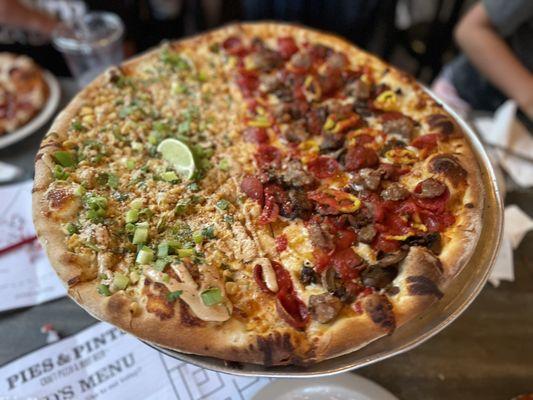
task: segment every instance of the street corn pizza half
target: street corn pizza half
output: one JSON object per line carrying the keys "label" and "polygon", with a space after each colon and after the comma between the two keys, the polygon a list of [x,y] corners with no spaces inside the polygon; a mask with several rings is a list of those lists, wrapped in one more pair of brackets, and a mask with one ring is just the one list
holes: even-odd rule
{"label": "street corn pizza half", "polygon": [[264,365],[309,364],[351,352],[393,331],[438,301],[472,253],[479,236],[484,191],[476,158],[456,121],[410,77],[339,38],[293,25],[259,23],[232,25],[194,38],[166,44],[105,73],[81,92],[57,118],[37,154],[33,199],[34,221],[39,238],[70,296],[91,314],[145,340],[178,351]]}

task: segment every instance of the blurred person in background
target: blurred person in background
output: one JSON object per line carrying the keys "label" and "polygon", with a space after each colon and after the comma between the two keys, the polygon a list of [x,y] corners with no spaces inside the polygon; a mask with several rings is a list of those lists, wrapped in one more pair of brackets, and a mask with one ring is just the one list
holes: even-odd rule
{"label": "blurred person in background", "polygon": [[433,90],[448,103],[463,115],[473,109],[477,110],[494,111],[508,98],[515,100],[520,108],[531,118],[533,117],[533,0],[483,0],[476,3],[462,18],[455,29],[455,38],[463,53],[445,67],[433,84]]}

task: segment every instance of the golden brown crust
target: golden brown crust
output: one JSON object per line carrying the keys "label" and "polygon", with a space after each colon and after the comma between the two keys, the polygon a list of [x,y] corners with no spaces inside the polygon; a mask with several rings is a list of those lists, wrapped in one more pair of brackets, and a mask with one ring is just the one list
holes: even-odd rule
{"label": "golden brown crust", "polygon": [[[483,190],[476,159],[461,135],[458,139],[451,138],[449,151],[466,172],[466,190],[457,228],[451,232],[439,260],[423,247],[411,247],[408,256],[401,264],[399,274],[393,283],[397,292],[376,294],[362,300],[358,310],[327,325],[312,321],[305,334],[289,328],[272,330],[271,333],[259,334],[245,330],[241,321],[235,317],[224,323],[197,323],[180,300],[172,304],[161,297],[150,304],[133,304],[122,291],[107,297],[98,296],[96,274],[95,261],[66,251],[61,224],[69,220],[64,214],[51,209],[47,196],[53,185],[50,158],[58,143],[64,139],[67,129],[83,102],[86,93],[104,83],[108,78],[104,73],[79,94],[72,101],[56,119],[42,145],[36,158],[36,171],[33,195],[33,209],[36,231],[54,268],[63,282],[69,286],[69,295],[96,318],[107,321],[141,338],[165,347],[188,353],[213,356],[228,360],[272,365],[309,363],[337,356],[353,351],[386,334],[422,312],[440,297],[445,286],[467,261],[477,241],[481,216]],[[352,57],[366,60],[379,69],[386,71],[391,82],[401,83],[417,105],[422,98],[425,104],[424,115],[447,114],[413,79],[358,49],[338,37],[289,25],[262,23],[234,25],[194,38],[173,44],[173,46],[192,46],[200,42],[208,42],[239,33],[264,37],[284,35],[300,35],[346,52]],[[457,177],[431,166],[431,156],[425,167],[429,173],[440,175],[453,187],[463,185]],[[125,63],[121,68],[134,70],[136,65],[154,54],[150,52]],[[451,128],[437,119],[433,124],[446,133]],[[147,306],[154,312],[145,312]]]}

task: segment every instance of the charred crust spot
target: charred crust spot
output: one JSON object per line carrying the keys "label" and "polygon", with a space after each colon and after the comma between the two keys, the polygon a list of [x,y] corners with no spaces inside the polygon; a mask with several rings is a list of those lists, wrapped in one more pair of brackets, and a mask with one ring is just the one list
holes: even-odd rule
{"label": "charred crust spot", "polygon": [[79,283],[81,282],[81,277],[82,276],[78,275],[74,277],[73,277],[69,279],[68,278],[67,285],[70,287],[74,286]]}
{"label": "charred crust spot", "polygon": [[152,281],[146,278],[142,293],[147,296],[146,310],[150,313],[157,315],[162,320],[164,320],[172,318],[174,314],[174,308],[172,303],[167,300],[167,296],[169,292],[168,288],[164,284],[157,282],[152,283]]}
{"label": "charred crust spot", "polygon": [[455,156],[451,155],[438,155],[430,160],[429,167],[430,171],[436,173],[441,173],[448,177],[453,184],[457,185],[465,181],[467,176],[467,172],[461,165],[459,161]]}
{"label": "charred crust spot", "polygon": [[442,114],[432,114],[425,119],[430,128],[434,133],[440,133],[447,137],[452,135],[457,132],[457,127],[453,120],[449,116]]}
{"label": "charred crust spot", "polygon": [[438,287],[434,281],[424,276],[418,275],[420,276],[411,276],[407,277],[406,281],[408,285],[407,288],[410,295],[417,296],[423,296],[432,295],[439,299],[443,298],[443,294]]}
{"label": "charred crust spot", "polygon": [[124,297],[120,295],[114,295],[110,297],[107,303],[107,308],[110,312],[111,313],[117,315],[121,315],[126,314],[125,311],[129,304],[129,301]]}
{"label": "charred crust spot", "polygon": [[364,298],[363,303],[363,310],[370,316],[371,320],[388,334],[391,334],[395,329],[396,323],[392,305],[385,295],[372,294]]}
{"label": "charred crust spot", "polygon": [[475,208],[474,204],[472,203],[467,203],[466,202],[465,207],[471,209]]}
{"label": "charred crust spot", "polygon": [[296,363],[298,360],[293,354],[294,347],[292,343],[290,333],[282,333],[276,332],[267,336],[257,336],[257,348],[263,353],[263,361],[266,366],[272,366],[274,357],[276,355],[276,360],[289,361],[290,359],[292,363]]}
{"label": "charred crust spot", "polygon": [[182,325],[190,327],[196,327],[203,326],[204,322],[198,318],[191,314],[189,306],[183,301],[184,300],[179,299],[180,315],[180,320]]}
{"label": "charred crust spot", "polygon": [[47,199],[51,208],[55,209],[59,209],[60,208],[67,203],[71,196],[71,195],[67,190],[63,189],[53,189],[49,191],[47,195]]}

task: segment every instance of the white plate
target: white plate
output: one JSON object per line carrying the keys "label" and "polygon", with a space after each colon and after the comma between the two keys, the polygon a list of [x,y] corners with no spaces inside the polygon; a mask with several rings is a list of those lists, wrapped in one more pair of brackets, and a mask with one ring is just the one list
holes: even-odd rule
{"label": "white plate", "polygon": [[399,400],[395,396],[380,386],[369,380],[353,373],[347,373],[329,377],[319,378],[311,380],[279,379],[274,381],[260,390],[252,399],[255,400],[270,400],[274,399],[279,400]]}
{"label": "white plate", "polygon": [[58,80],[49,72],[44,70],[43,77],[48,86],[49,92],[48,100],[41,111],[25,125],[10,133],[0,136],[0,149],[4,148],[23,139],[39,130],[51,117],[57,108],[60,98],[60,90]]}

